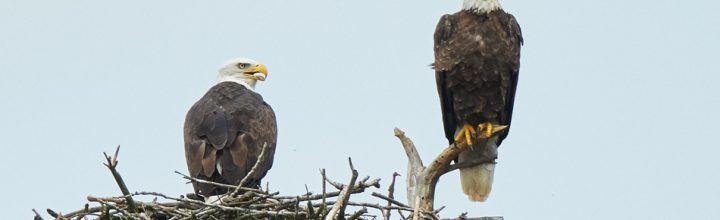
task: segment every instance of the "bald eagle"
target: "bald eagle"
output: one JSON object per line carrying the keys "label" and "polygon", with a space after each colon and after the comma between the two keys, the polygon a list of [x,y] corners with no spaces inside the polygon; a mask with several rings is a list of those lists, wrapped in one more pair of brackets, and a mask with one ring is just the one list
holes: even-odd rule
{"label": "bald eagle", "polygon": [[[497,155],[497,149],[508,134],[512,116],[513,106],[519,71],[520,49],[522,42],[521,30],[514,16],[504,11],[497,0],[464,0],[463,10],[451,15],[444,15],[438,23],[434,36],[435,61],[433,65],[436,72],[437,87],[441,103],[442,116],[446,138],[451,144],[457,141],[464,141],[470,145],[469,149],[461,153],[456,159],[456,163],[462,163],[490,155]],[[486,201],[491,189],[495,164],[482,164],[460,169],[462,189],[471,201]],[[476,132],[480,132],[481,140],[475,140]],[[502,131],[501,127],[507,127]]]}
{"label": "bald eagle", "polygon": [[[267,67],[251,59],[239,58],[228,61],[219,70],[217,84],[208,90],[206,94],[191,107],[186,116],[184,128],[185,153],[189,174],[193,177],[204,180],[227,184],[236,185],[246,176],[259,158],[263,146],[267,146],[263,163],[259,165],[254,175],[249,177],[244,186],[251,187],[258,186],[261,180],[272,166],[277,138],[277,130],[275,114],[271,106],[264,101],[262,96],[254,90],[257,81],[264,81],[267,76]],[[193,181],[194,193],[207,197],[226,193],[227,189]]]}

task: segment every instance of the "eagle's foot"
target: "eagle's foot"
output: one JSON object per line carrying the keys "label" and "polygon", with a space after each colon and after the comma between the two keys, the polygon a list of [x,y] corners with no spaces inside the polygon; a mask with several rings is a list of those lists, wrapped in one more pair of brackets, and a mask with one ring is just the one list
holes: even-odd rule
{"label": "eagle's foot", "polygon": [[455,138],[455,140],[456,142],[460,140],[464,137],[466,138],[466,141],[468,145],[472,145],[472,137],[474,137],[476,132],[474,127],[469,124],[464,124],[462,128],[460,130]]}
{"label": "eagle's foot", "polygon": [[478,129],[479,127],[480,132],[484,132],[480,138],[488,138],[492,137],[492,135],[507,128],[509,126],[505,125],[502,125],[494,124],[487,122],[479,124]]}

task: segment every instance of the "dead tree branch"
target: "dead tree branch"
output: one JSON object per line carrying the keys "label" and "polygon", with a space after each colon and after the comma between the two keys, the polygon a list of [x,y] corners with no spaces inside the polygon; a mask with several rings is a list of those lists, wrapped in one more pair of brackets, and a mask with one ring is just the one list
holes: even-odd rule
{"label": "dead tree branch", "polygon": [[[196,178],[188,176],[180,172],[176,171],[174,171],[175,173],[180,175],[184,178],[188,180],[200,183],[208,184],[226,188],[229,189],[235,189],[239,186],[214,182]],[[246,191],[250,191],[258,193],[263,193],[264,191],[254,188],[243,187],[239,187],[240,189]]]}
{"label": "dead tree branch", "polygon": [[[334,204],[332,208],[328,214],[325,219],[327,220],[340,219],[344,219],[346,204],[348,203],[351,193],[354,189],[355,182],[358,176],[358,171],[354,167],[350,158],[348,158],[352,174],[349,184],[343,187],[342,191],[340,193],[339,197],[340,201]],[[356,219],[359,215],[355,217]]]}
{"label": "dead tree branch", "polygon": [[106,153],[103,153],[107,161],[105,165],[111,172],[122,193],[126,196],[127,203],[129,207],[129,212],[133,213],[137,212],[137,207],[136,209],[135,203],[132,198],[128,196],[130,194],[128,189],[125,183],[119,173],[118,173],[116,168],[118,164],[117,158],[119,153],[120,147],[118,144],[114,155],[111,159]]}
{"label": "dead tree branch", "polygon": [[[439,179],[442,175],[453,170],[485,163],[494,163],[496,156],[488,160],[476,160],[461,164],[455,164],[451,165],[451,161],[459,155],[463,151],[469,148],[469,146],[464,139],[448,146],[431,162],[429,167],[424,167],[414,143],[404,134],[406,133],[395,127],[394,132],[395,136],[400,140],[407,155],[408,159],[407,184],[408,200],[416,210],[422,210],[426,212],[433,212],[434,208],[434,195],[436,186]],[[415,212],[413,219],[421,219],[420,212]],[[475,138],[483,138],[481,135]]]}

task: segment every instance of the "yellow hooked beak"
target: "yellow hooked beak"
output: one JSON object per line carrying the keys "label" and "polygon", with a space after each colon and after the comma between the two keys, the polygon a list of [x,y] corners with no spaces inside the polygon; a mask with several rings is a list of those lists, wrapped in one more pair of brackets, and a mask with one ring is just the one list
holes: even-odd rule
{"label": "yellow hooked beak", "polygon": [[250,74],[249,78],[261,81],[264,81],[267,77],[268,73],[267,68],[264,64],[256,64],[246,69],[245,72],[246,74]]}

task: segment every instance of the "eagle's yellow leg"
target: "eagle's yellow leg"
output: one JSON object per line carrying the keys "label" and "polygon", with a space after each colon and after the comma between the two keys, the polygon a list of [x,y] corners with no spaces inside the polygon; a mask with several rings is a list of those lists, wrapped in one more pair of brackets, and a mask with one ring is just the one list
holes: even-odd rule
{"label": "eagle's yellow leg", "polygon": [[488,138],[492,137],[492,135],[496,133],[506,129],[509,126],[505,125],[502,125],[494,124],[487,122],[483,123],[482,123],[478,126],[480,131],[480,132],[484,132],[482,138]]}
{"label": "eagle's yellow leg", "polygon": [[478,126],[481,131],[486,133],[485,134],[484,137],[489,138],[493,133],[493,127],[496,126],[491,123],[487,122],[484,123],[482,123]]}
{"label": "eagle's yellow leg", "polygon": [[456,142],[460,140],[461,138],[465,137],[468,145],[472,145],[472,137],[474,136],[476,132],[474,127],[469,124],[464,124],[460,131],[458,133],[455,139]]}

